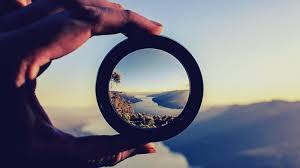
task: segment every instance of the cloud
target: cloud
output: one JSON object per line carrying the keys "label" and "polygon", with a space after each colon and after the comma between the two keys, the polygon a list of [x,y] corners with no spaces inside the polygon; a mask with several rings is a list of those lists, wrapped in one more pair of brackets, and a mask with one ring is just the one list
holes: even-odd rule
{"label": "cloud", "polygon": [[[275,165],[281,165],[282,168],[283,167],[299,167],[300,165],[300,151],[299,153],[300,146],[298,143],[294,144],[286,142],[281,142],[283,143],[263,146],[255,148],[248,149],[241,152],[240,153],[241,156],[244,156],[250,158],[254,158],[262,160],[264,160],[264,164]],[[276,167],[280,167],[281,166],[276,166]]]}
{"label": "cloud", "polygon": [[[61,108],[46,108],[51,119],[55,126],[76,136],[95,135],[112,135],[117,134],[106,122],[97,108],[79,108],[75,109]],[[188,162],[184,156],[180,154],[170,151],[168,147],[163,144],[162,142],[156,143],[157,152],[156,154],[142,155],[136,156],[132,158],[126,160],[114,167],[119,168],[141,168],[139,167],[148,168],[158,167],[167,168],[172,168],[176,167],[185,168],[189,168]]]}
{"label": "cloud", "polygon": [[126,167],[131,168],[141,168],[139,167],[148,168],[154,168],[158,167],[165,168],[172,168],[176,167],[181,168],[188,168],[189,166],[186,159],[182,155],[174,153],[173,153],[162,143],[156,143],[156,147],[158,151],[156,154],[145,155],[137,156],[133,158],[131,158],[123,162],[116,166],[116,168],[122,168]]}

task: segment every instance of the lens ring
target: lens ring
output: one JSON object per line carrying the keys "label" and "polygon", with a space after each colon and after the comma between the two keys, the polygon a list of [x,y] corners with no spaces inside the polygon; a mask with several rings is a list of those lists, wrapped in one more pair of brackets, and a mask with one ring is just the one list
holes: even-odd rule
{"label": "lens ring", "polygon": [[[104,118],[115,130],[121,134],[125,134],[136,139],[138,136],[141,141],[160,141],[165,140],[177,135],[190,125],[198,113],[203,99],[203,81],[201,72],[199,67],[193,56],[180,44],[166,37],[160,36],[142,36],[144,37],[128,39],[120,43],[110,51],[104,59],[99,69],[96,84],[96,93],[98,105]],[[190,84],[190,94],[186,105],[182,112],[175,120],[175,121],[163,127],[152,129],[140,129],[124,121],[115,111],[110,102],[109,91],[109,83],[113,72],[118,63],[129,54],[140,49],[146,49],[148,48],[152,48],[164,51],[175,57],[183,66],[188,76]]]}

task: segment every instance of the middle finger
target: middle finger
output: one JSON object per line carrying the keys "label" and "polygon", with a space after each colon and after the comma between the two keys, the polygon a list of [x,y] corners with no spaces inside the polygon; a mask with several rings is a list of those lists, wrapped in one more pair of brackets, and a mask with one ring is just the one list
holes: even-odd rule
{"label": "middle finger", "polygon": [[123,10],[124,8],[123,6],[117,3],[114,3],[107,0],[91,0],[87,1],[85,0],[84,3],[84,5],[99,7],[103,7],[115,9],[119,10]]}

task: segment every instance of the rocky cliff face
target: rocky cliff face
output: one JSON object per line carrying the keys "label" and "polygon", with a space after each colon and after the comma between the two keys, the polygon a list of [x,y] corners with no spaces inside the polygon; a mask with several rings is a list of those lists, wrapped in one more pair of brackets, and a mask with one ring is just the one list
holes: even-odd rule
{"label": "rocky cliff face", "polygon": [[135,113],[133,106],[129,101],[124,98],[121,92],[110,92],[110,94],[111,102],[116,111],[124,120],[133,125],[142,128],[155,128],[164,126],[172,122],[175,118],[176,117],[168,116],[160,116],[152,115],[141,113]]}
{"label": "rocky cliff face", "polygon": [[117,92],[110,92],[110,94],[111,102],[116,111],[120,114],[127,113],[125,114],[133,113],[134,111],[133,106],[121,96],[121,94]]}

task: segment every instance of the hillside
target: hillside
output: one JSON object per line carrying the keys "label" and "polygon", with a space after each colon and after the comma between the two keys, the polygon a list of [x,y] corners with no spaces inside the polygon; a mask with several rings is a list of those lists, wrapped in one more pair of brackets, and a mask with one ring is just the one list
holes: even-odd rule
{"label": "hillside", "polygon": [[153,97],[152,100],[159,105],[165,107],[175,109],[183,109],[185,106],[187,102],[189,94],[189,90],[174,90],[176,91],[171,91],[155,94],[148,95],[149,97]]}
{"label": "hillside", "polygon": [[223,167],[238,168],[243,167],[248,168],[271,168],[283,167],[296,168],[300,167],[300,145],[299,141],[300,137],[300,102],[271,101],[271,102],[256,103],[248,105],[236,105],[225,107],[223,112],[217,111],[208,112],[217,114],[210,114],[203,112],[199,114],[198,118],[205,118],[196,122],[180,135],[175,138],[165,142],[174,151],[183,153],[187,158],[191,165],[197,167],[216,168]]}
{"label": "hillside", "polygon": [[115,109],[118,114],[126,121],[131,124],[138,127],[145,128],[155,128],[164,126],[170,123],[174,120],[174,116],[159,116],[141,113],[135,113],[132,103],[131,104],[132,99],[128,99],[128,97],[124,97],[125,93],[124,95],[122,92],[110,92],[110,97],[112,105]]}
{"label": "hillside", "polygon": [[137,98],[134,96],[127,94],[123,92],[111,91],[111,93],[117,94],[127,101],[127,102],[132,103],[136,103],[142,101],[141,99]]}
{"label": "hillside", "polygon": [[133,113],[134,111],[133,107],[130,102],[125,99],[122,95],[122,93],[118,92],[110,92],[110,99],[113,106],[118,113],[122,115],[129,114]]}

